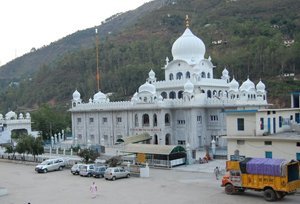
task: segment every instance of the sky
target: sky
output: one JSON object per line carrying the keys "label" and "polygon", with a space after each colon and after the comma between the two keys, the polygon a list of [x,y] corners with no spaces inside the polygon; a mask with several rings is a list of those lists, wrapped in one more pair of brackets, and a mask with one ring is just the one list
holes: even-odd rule
{"label": "sky", "polygon": [[117,13],[135,9],[150,0],[0,0],[0,66],[3,65],[17,57],[19,57],[28,52],[33,48],[37,49],[43,46],[60,39],[79,30],[83,30],[98,25],[107,18]]}

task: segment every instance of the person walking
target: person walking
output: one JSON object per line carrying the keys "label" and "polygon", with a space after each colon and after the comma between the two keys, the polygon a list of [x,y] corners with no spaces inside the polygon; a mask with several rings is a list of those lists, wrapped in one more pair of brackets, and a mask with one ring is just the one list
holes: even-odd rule
{"label": "person walking", "polygon": [[92,195],[92,198],[96,198],[97,189],[97,185],[95,183],[94,181],[90,187],[90,191]]}
{"label": "person walking", "polygon": [[220,172],[218,167],[217,166],[214,170],[215,176],[216,176],[216,180],[218,180],[218,177]]}

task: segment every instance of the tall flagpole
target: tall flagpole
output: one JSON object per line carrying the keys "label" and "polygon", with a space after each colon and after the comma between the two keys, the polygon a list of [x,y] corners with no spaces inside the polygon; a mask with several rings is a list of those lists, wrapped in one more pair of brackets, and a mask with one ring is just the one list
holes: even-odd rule
{"label": "tall flagpole", "polygon": [[96,70],[97,68],[96,72],[97,70],[96,75],[97,87],[98,93],[100,90],[100,80],[99,65],[99,55],[98,46],[99,42],[98,37],[98,30],[99,29],[95,28],[96,40]]}

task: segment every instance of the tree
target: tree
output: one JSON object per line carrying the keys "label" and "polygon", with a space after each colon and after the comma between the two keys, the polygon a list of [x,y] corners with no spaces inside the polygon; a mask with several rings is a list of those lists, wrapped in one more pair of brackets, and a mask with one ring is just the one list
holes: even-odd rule
{"label": "tree", "polygon": [[34,157],[34,161],[36,156],[45,152],[44,151],[43,142],[41,137],[35,138],[33,136],[29,135],[23,135],[17,140],[16,151],[20,154],[32,154]]}
{"label": "tree", "polygon": [[107,164],[111,167],[115,167],[121,164],[122,162],[122,157],[120,156],[114,156],[112,157],[106,161],[106,165]]}
{"label": "tree", "polygon": [[3,146],[5,147],[5,153],[9,154],[13,153],[12,159],[13,158],[14,158],[16,150],[16,147],[11,144]]}
{"label": "tree", "polygon": [[49,106],[51,105],[44,104],[36,111],[31,114],[32,119],[33,123],[33,129],[38,130],[42,132],[42,138],[45,140],[50,139],[50,138],[54,133],[58,133],[62,130],[67,128],[71,126],[70,116],[67,112],[63,110],[59,110],[54,107]]}
{"label": "tree", "polygon": [[82,149],[84,150],[80,150],[80,153],[79,151],[78,156],[82,158],[83,162],[87,164],[88,163],[93,163],[99,155],[99,153],[92,149]]}

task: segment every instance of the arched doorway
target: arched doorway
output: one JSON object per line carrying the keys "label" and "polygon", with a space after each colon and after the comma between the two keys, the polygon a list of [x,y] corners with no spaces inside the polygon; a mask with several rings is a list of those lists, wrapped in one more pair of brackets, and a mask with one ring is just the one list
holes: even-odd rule
{"label": "arched doorway", "polygon": [[154,144],[158,144],[158,137],[155,133],[154,138]]}
{"label": "arched doorway", "polygon": [[165,139],[165,145],[170,145],[170,138],[171,140],[170,136],[171,138],[170,134],[166,134]]}

